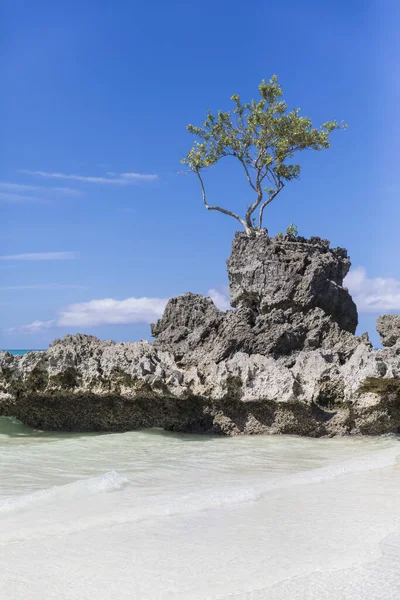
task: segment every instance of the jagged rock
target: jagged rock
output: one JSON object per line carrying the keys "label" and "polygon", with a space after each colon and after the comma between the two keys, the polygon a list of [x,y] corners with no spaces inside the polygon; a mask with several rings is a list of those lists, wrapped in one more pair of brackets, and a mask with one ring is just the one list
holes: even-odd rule
{"label": "jagged rock", "polygon": [[354,335],[358,320],[356,307],[348,292],[342,285],[350,265],[346,250],[338,248],[331,250],[328,241],[315,238],[308,240],[285,237],[268,238],[265,234],[250,238],[245,233],[237,233],[233,241],[232,253],[228,263],[231,303],[237,309],[223,313],[216,308],[211,300],[195,294],[189,294],[170,300],[163,316],[152,328],[153,336],[157,338],[156,346],[172,353],[181,364],[198,364],[205,355],[218,362],[242,351],[250,355],[257,353],[278,357],[296,351],[321,347],[336,349],[346,357],[352,352],[358,343]]}
{"label": "jagged rock", "polygon": [[380,336],[383,347],[391,347],[400,342],[400,315],[394,314],[384,315],[378,317],[377,321],[376,328]]}
{"label": "jagged rock", "polygon": [[78,431],[118,431],[155,427],[184,432],[218,433],[227,435],[265,433],[286,433],[313,436],[400,432],[400,353],[398,316],[391,315],[380,318],[377,326],[387,347],[376,352],[365,334],[359,338],[353,335],[357,321],[356,307],[342,284],[350,264],[345,249],[329,249],[329,243],[319,239],[268,238],[262,235],[250,239],[237,233],[228,265],[233,310],[219,311],[210,298],[189,294],[170,300],[161,319],[151,328],[156,342],[115,343],[80,334],[55,341],[46,352],[33,352],[21,357],[0,352],[0,415],[17,417],[30,426],[48,429]]}
{"label": "jagged rock", "polygon": [[343,286],[343,280],[350,268],[350,261],[344,248],[329,249],[329,241],[314,237],[309,240],[278,236],[270,239],[267,235],[261,235],[250,238],[244,233],[236,233],[233,243],[231,256],[227,262],[230,287],[231,305],[235,307],[242,305],[254,307],[261,313],[269,312],[273,309],[291,310],[306,313],[315,308],[320,308],[336,322],[341,329],[355,333],[358,321],[357,309],[348,292]]}
{"label": "jagged rock", "polygon": [[156,347],[173,353],[175,358],[179,362],[187,363],[191,360],[196,362],[195,356],[200,352],[204,352],[206,348],[215,338],[220,324],[223,319],[224,313],[218,310],[211,299],[197,294],[188,293],[182,296],[170,299],[167,304],[163,316],[154,324],[150,326],[153,337],[157,338]]}
{"label": "jagged rock", "polygon": [[102,342],[90,336],[69,336],[57,341],[45,352],[33,352],[19,358],[0,352],[0,414],[15,416],[25,423],[38,428],[74,431],[121,431],[154,427],[183,432],[218,433],[227,435],[263,433],[287,433],[311,436],[398,432],[400,425],[400,356],[395,348],[373,351],[368,344],[359,343],[348,362],[342,364],[338,353],[328,349],[305,350],[279,359],[268,356],[238,352],[232,357],[217,363],[205,360],[198,366],[178,366],[169,352],[163,352],[147,342],[123,343]]}

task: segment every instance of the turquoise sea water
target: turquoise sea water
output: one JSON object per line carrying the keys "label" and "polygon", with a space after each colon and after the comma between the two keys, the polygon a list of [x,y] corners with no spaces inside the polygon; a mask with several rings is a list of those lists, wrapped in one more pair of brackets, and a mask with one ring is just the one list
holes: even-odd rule
{"label": "turquoise sea water", "polygon": [[29,352],[34,351],[41,351],[38,349],[4,349],[3,351],[11,353],[13,355],[18,356],[23,355]]}

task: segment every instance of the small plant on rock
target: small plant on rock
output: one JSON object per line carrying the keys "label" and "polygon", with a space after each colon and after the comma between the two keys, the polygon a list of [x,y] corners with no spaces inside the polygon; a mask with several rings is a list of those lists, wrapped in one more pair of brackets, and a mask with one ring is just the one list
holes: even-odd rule
{"label": "small plant on rock", "polygon": [[293,237],[297,237],[298,235],[298,227],[292,223],[287,227],[286,231],[286,235]]}

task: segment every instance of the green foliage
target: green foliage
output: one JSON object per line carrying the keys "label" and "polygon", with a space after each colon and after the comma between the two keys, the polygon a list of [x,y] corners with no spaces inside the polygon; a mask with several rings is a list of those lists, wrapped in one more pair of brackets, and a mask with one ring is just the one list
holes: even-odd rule
{"label": "green foliage", "polygon": [[287,227],[286,232],[286,234],[290,236],[297,237],[298,235],[298,227],[292,223]]}
{"label": "green foliage", "polygon": [[221,159],[228,156],[235,157],[241,164],[248,182],[255,194],[254,201],[248,208],[244,218],[222,209],[225,213],[238,219],[249,230],[254,230],[255,224],[251,215],[259,208],[258,229],[262,227],[263,210],[276,196],[287,182],[298,178],[301,171],[300,165],[292,159],[298,152],[311,149],[320,151],[330,146],[330,134],[337,129],[346,129],[346,124],[335,121],[327,121],[318,128],[313,128],[311,119],[300,115],[300,108],[289,111],[287,103],[282,100],[282,89],[279,84],[277,77],[273,76],[268,83],[263,80],[259,86],[260,100],[242,103],[239,95],[235,94],[231,98],[234,104],[233,110],[228,112],[219,111],[215,116],[208,110],[207,117],[202,126],[187,125],[187,130],[197,138],[192,147],[181,162],[198,175],[202,186],[203,200],[207,208],[215,210],[222,210],[218,207],[211,207],[207,204],[201,172],[214,165]]}

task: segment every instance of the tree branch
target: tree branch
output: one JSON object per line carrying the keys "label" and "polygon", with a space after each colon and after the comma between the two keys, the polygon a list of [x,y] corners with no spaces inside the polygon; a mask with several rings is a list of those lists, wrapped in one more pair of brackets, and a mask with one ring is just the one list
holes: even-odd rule
{"label": "tree branch", "polygon": [[280,187],[262,204],[260,208],[259,219],[259,228],[261,231],[263,218],[263,213],[266,206],[271,203],[283,188],[284,187],[284,183],[280,182]]}
{"label": "tree branch", "polygon": [[253,183],[249,172],[244,160],[237,156],[238,159],[242,164],[246,174],[249,184],[254,191],[257,191],[256,187]]}
{"label": "tree branch", "polygon": [[260,204],[263,198],[263,193],[261,185],[261,181],[260,176],[262,167],[258,167],[257,170],[256,183],[255,190],[257,193],[257,199],[248,209],[245,216],[247,226],[252,228],[251,216]]}
{"label": "tree branch", "polygon": [[[205,206],[207,210],[215,210],[232,217],[239,221],[249,235],[249,230],[248,225],[245,220],[236,214],[230,211],[225,209],[218,206],[210,206],[207,202],[205,188],[203,180],[199,171],[198,170],[194,170],[199,179],[202,191],[202,199]],[[252,229],[252,227],[249,228]]]}

